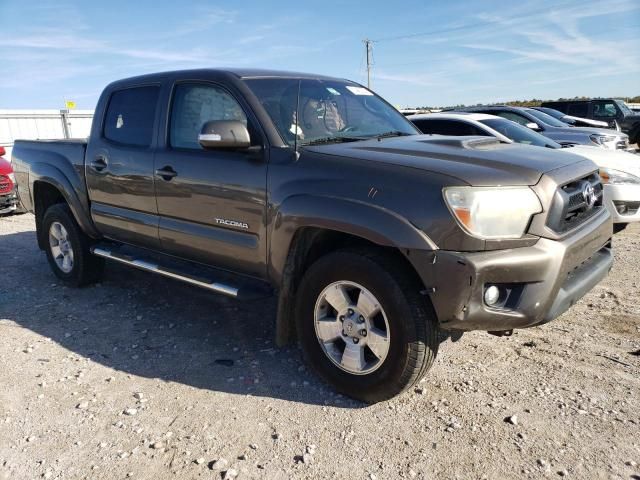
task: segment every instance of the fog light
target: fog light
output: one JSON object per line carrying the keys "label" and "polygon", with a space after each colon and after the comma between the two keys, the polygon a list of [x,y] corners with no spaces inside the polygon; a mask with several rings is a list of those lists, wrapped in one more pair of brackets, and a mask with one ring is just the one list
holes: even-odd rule
{"label": "fog light", "polygon": [[485,291],[484,296],[484,300],[488,306],[492,306],[499,302],[500,296],[500,290],[497,286],[493,285],[488,287]]}

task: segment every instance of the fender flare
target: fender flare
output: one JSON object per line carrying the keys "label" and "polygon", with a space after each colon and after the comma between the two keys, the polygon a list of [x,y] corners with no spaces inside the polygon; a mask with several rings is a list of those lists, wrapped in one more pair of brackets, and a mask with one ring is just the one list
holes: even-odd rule
{"label": "fender flare", "polygon": [[313,227],[341,232],[359,237],[381,246],[393,247],[402,250],[438,250],[436,244],[424,233],[403,217],[379,205],[357,200],[308,194],[302,194],[287,198],[279,207],[272,224],[269,246],[269,273],[276,286],[284,269],[294,236],[300,228]]}
{"label": "fender flare", "polygon": [[[58,190],[69,206],[75,219],[86,234],[93,238],[100,238],[100,234],[95,227],[91,218],[88,202],[88,198],[83,202],[78,193],[78,187],[75,188],[72,182],[64,172],[57,167],[47,163],[39,162],[33,164],[30,169],[29,182],[29,189],[33,204],[34,212],[36,204],[35,191],[35,184],[39,182],[49,184]],[[80,184],[81,180],[78,178],[76,182],[81,189],[84,189],[84,185]]]}
{"label": "fender flare", "polygon": [[405,256],[408,250],[415,249],[431,251],[437,250],[437,246],[430,238],[404,218],[378,205],[356,200],[307,194],[290,197],[281,204],[273,219],[269,245],[268,272],[272,282],[279,290],[276,324],[276,342],[280,347],[292,341],[295,306],[296,274],[298,267],[296,263],[298,243],[293,243],[295,235],[301,228],[312,227],[341,232],[359,237],[378,245],[399,248]]}

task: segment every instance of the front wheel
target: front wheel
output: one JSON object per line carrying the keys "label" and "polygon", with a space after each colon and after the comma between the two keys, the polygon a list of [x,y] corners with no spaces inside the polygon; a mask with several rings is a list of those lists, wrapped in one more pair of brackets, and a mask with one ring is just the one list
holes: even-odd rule
{"label": "front wheel", "polygon": [[351,397],[371,403],[389,399],[416,384],[431,366],[437,353],[439,342],[437,322],[428,300],[421,295],[419,282],[393,258],[377,252],[340,251],[324,256],[313,264],[305,274],[300,286],[297,298],[297,326],[298,338],[307,362],[327,381],[339,391]]}
{"label": "front wheel", "polygon": [[615,234],[621,232],[626,229],[626,228],[628,225],[628,223],[614,223],[613,226],[613,233]]}
{"label": "front wheel", "polygon": [[64,204],[54,204],[46,210],[42,223],[42,233],[45,237],[47,259],[55,275],[66,283],[75,286],[81,286],[97,281],[101,278],[104,267],[104,260],[90,253],[91,239],[81,230],[68,206]]}

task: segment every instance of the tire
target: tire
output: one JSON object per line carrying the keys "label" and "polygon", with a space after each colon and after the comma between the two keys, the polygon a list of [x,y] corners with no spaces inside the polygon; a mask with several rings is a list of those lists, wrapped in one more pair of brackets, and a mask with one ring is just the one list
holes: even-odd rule
{"label": "tire", "polygon": [[621,232],[626,229],[626,228],[628,225],[628,223],[614,223],[613,226],[613,233],[615,234]]}
{"label": "tire", "polygon": [[629,137],[629,143],[638,145],[639,148],[640,146],[640,125],[638,125],[634,127],[634,129],[630,132]]}
{"label": "tire", "polygon": [[[420,294],[420,284],[391,257],[374,251],[345,251],[328,254],[316,261],[305,273],[299,288],[296,300],[296,324],[299,343],[306,361],[318,374],[338,391],[350,397],[370,403],[388,400],[413,386],[426,374],[436,357],[439,344],[438,324],[429,300]],[[370,306],[377,303],[379,307],[377,311]],[[345,310],[347,303],[353,311]],[[335,336],[335,340],[324,341]]]}
{"label": "tire", "polygon": [[93,240],[86,236],[77,223],[68,205],[64,204],[54,204],[46,211],[42,223],[42,234],[45,240],[45,250],[48,261],[54,274],[66,284],[78,287],[99,281],[102,276],[104,268],[104,259],[95,256],[90,253],[90,248]]}

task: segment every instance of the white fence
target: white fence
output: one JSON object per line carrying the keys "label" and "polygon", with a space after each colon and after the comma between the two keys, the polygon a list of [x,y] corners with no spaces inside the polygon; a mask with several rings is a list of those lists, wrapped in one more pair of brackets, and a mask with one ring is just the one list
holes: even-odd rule
{"label": "white fence", "polygon": [[4,146],[8,152],[5,158],[10,159],[13,144],[16,139],[53,139],[76,138],[85,138],[89,136],[93,114],[93,110],[6,110],[0,109],[0,146]]}

